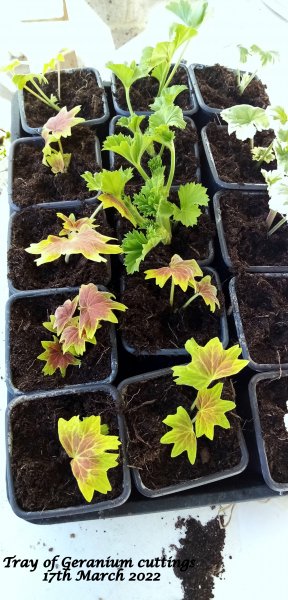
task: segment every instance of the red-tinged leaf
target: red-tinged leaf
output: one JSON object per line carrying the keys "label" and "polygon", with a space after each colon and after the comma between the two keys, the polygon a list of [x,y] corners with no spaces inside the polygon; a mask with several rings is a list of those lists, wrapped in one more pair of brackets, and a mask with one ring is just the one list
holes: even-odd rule
{"label": "red-tinged leaf", "polygon": [[195,292],[199,294],[210,308],[211,312],[215,312],[216,304],[220,309],[220,304],[217,295],[217,289],[211,282],[211,276],[207,275],[198,282],[195,282],[195,287],[194,285]]}
{"label": "red-tinged leaf", "polygon": [[179,285],[184,292],[187,291],[189,282],[194,281],[194,278],[198,276],[202,276],[202,271],[197,263],[194,259],[188,260],[183,260],[179,255],[175,254],[171,259],[169,266],[156,269],[150,269],[145,272],[146,276],[145,279],[155,278],[155,283],[162,288],[171,276],[175,285]]}
{"label": "red-tinged leaf", "polygon": [[78,296],[76,296],[72,301],[69,299],[64,302],[64,304],[58,307],[55,312],[55,321],[54,325],[58,336],[61,334],[64,328],[69,322],[72,318],[77,308]]}
{"label": "red-tinged leaf", "polygon": [[226,412],[234,409],[236,405],[232,401],[220,399],[223,388],[223,384],[219,383],[213,387],[208,389],[203,389],[198,392],[195,405],[198,410],[195,423],[196,433],[197,439],[203,435],[204,435],[212,441],[214,437],[214,427],[219,426],[225,429],[230,428],[230,424],[225,414]]}
{"label": "red-tinged leaf", "polygon": [[95,337],[88,339],[84,331],[80,336],[79,327],[79,317],[74,317],[64,329],[62,332],[60,339],[60,344],[61,342],[63,349],[64,354],[69,350],[77,355],[83,355],[86,349],[86,341],[95,345],[96,341]]}
{"label": "red-tinged leaf", "polygon": [[171,457],[176,457],[187,450],[188,458],[191,464],[195,464],[197,449],[197,440],[195,435],[193,422],[185,409],[181,406],[178,406],[176,414],[167,416],[162,422],[172,428],[171,431],[167,432],[160,440],[160,443],[165,444],[173,443],[174,445],[171,453]]}
{"label": "red-tinged leaf", "polygon": [[49,235],[47,239],[43,240],[38,243],[32,243],[25,251],[31,254],[41,254],[40,258],[36,259],[35,261],[38,267],[42,264],[54,261],[58,259],[62,255],[66,255],[67,245],[67,238],[63,238],[53,235]]}
{"label": "red-tinged leaf", "polygon": [[113,300],[114,296],[108,292],[102,292],[98,290],[97,286],[91,283],[87,285],[82,285],[80,289],[79,298],[80,318],[79,327],[81,335],[84,329],[88,338],[93,337],[97,328],[99,321],[103,320],[116,323],[119,321],[112,311],[117,310],[124,311],[128,308],[120,303]]}
{"label": "red-tinged leaf", "polygon": [[115,244],[109,244],[108,242],[115,239],[101,234],[96,231],[85,224],[81,228],[79,232],[71,233],[65,247],[65,254],[69,255],[72,254],[81,254],[89,260],[97,262],[106,262],[106,259],[100,255],[102,254],[119,254],[123,252],[120,246]]}
{"label": "red-tinged leaf", "polygon": [[87,225],[91,228],[97,227],[94,224],[95,218],[84,217],[77,220],[72,212],[68,217],[62,213],[57,213],[57,217],[63,221],[63,229],[60,231],[59,236],[67,236],[68,233],[72,232],[79,231],[83,225]]}
{"label": "red-tinged leaf", "polygon": [[75,116],[80,110],[82,106],[77,106],[68,111],[66,107],[64,107],[58,112],[56,116],[49,118],[45,124],[42,131],[42,137],[46,140],[51,133],[58,141],[62,137],[67,137],[71,135],[71,127],[72,127],[84,121],[85,119]]}
{"label": "red-tinged leaf", "polygon": [[38,359],[46,362],[46,363],[42,371],[45,375],[53,375],[58,368],[59,369],[63,378],[66,374],[66,370],[69,365],[78,366],[81,364],[80,360],[76,358],[73,354],[68,352],[64,354],[62,347],[59,341],[56,336],[53,336],[53,341],[42,341],[41,343],[45,351],[37,357]]}
{"label": "red-tinged leaf", "polygon": [[105,494],[111,489],[107,474],[108,469],[117,466],[117,460],[120,454],[109,453],[108,450],[117,450],[121,442],[117,436],[112,436],[108,435],[107,426],[101,424],[101,417],[92,415],[81,422],[79,416],[74,416],[68,422],[62,418],[58,420],[58,431],[59,441],[70,458],[72,458],[71,465],[72,472],[76,479],[80,490],[88,502],[91,502],[95,490]]}
{"label": "red-tinged leaf", "polygon": [[249,361],[237,358],[241,353],[241,347],[237,344],[225,351],[219,338],[213,338],[203,347],[199,346],[193,338],[186,342],[185,348],[192,358],[192,360],[189,364],[182,366],[177,366],[172,368],[174,376],[177,378],[176,383],[180,385],[188,385],[200,390],[209,386],[212,381],[231,376],[238,373],[247,365]]}
{"label": "red-tinged leaf", "polygon": [[137,222],[132,212],[122,199],[115,196],[107,193],[103,193],[97,198],[102,202],[104,209],[111,208],[115,208],[119,212],[121,216],[125,218],[132,223],[135,228],[137,226]]}

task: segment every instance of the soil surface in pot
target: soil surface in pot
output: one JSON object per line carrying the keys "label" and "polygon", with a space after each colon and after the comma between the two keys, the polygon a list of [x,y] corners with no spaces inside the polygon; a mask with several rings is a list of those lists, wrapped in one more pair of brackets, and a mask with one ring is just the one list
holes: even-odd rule
{"label": "soil surface in pot", "polygon": [[[71,470],[71,460],[59,442],[58,433],[58,419],[63,417],[66,421],[78,414],[81,419],[93,415],[100,415],[102,424],[107,424],[111,435],[119,435],[117,419],[115,415],[115,404],[109,395],[104,392],[90,392],[78,396],[74,394],[50,399],[39,399],[16,405],[11,412],[12,453],[11,464],[15,495],[17,502],[22,509],[28,511],[42,511],[63,508],[88,504],[80,492],[76,481]],[[113,490],[104,495],[95,491],[92,501],[92,505],[98,503],[118,497],[122,491],[122,466],[109,469],[108,476]]]}
{"label": "soil surface in pot", "polygon": [[[202,298],[198,297],[184,310],[179,310],[194,293],[191,287],[185,294],[179,286],[175,286],[174,301],[173,307],[170,306],[170,281],[162,289],[155,284],[155,280],[145,280],[144,271],[148,269],[164,266],[160,252],[156,248],[142,264],[139,274],[128,275],[124,279],[124,290],[121,295],[121,301],[128,307],[127,311],[119,316],[120,329],[123,340],[137,352],[154,353],[161,349],[174,349],[183,348],[187,340],[194,336],[198,344],[204,345],[213,337],[221,337],[220,326],[220,317],[225,309],[224,297],[222,293],[217,294],[220,304],[220,309],[216,308],[213,314]],[[203,267],[203,277],[207,274]],[[212,276],[212,284],[217,285]]]}
{"label": "soil surface in pot", "polygon": [[273,380],[265,380],[259,381],[256,388],[259,411],[260,422],[270,471],[272,478],[279,483],[288,483],[288,433],[284,424],[284,416],[287,412],[288,384],[287,376],[282,378]]}
{"label": "soil surface in pot", "polygon": [[61,376],[59,369],[51,376],[42,374],[42,370],[45,363],[37,358],[44,350],[40,342],[52,340],[52,334],[43,327],[42,323],[49,320],[49,315],[54,314],[56,308],[69,298],[74,298],[76,294],[59,295],[52,296],[17,299],[11,306],[10,329],[10,361],[12,381],[15,387],[25,392],[36,390],[46,390],[54,388],[58,389],[64,386],[104,380],[111,374],[111,352],[110,329],[108,322],[103,323],[101,328],[97,331],[97,345],[87,344],[85,352],[81,360],[81,366],[68,366],[65,377]]}
{"label": "soil surface in pot", "polygon": [[244,332],[251,357],[256,363],[265,364],[271,364],[288,363],[288,279],[279,277],[266,278],[257,274],[244,274],[237,276],[236,283],[236,293],[239,305],[240,315],[243,325]]}
{"label": "soil surface in pot", "polygon": [[[32,207],[15,214],[11,234],[11,246],[8,252],[8,263],[9,271],[8,276],[16,289],[23,290],[64,287],[74,287],[93,282],[98,284],[107,285],[110,279],[110,268],[109,263],[88,260],[82,255],[71,255],[67,264],[64,255],[52,262],[37,266],[35,260],[40,256],[30,254],[25,251],[32,243],[37,243],[51,235],[58,236],[62,228],[63,221],[57,217],[58,210],[44,208],[38,209]],[[76,218],[90,217],[95,209],[95,205],[83,205],[83,208],[79,209],[59,210],[68,217],[72,212]],[[113,237],[113,232],[107,224],[104,212],[100,211],[95,222],[99,225],[98,232],[104,235]]]}
{"label": "soil surface in pot", "polygon": [[[104,110],[102,97],[105,89],[98,87],[95,73],[88,69],[79,69],[68,73],[61,70],[61,99],[59,103],[60,108],[66,106],[67,110],[71,110],[74,107],[80,105],[81,109],[77,116],[87,120],[99,118],[104,115]],[[27,124],[33,128],[38,128],[43,126],[49,118],[57,115],[56,111],[49,107],[29,93],[24,90],[24,102]],[[51,94],[57,96],[58,93],[57,72],[52,72],[45,75],[49,83],[41,85],[42,90],[50,98]]]}
{"label": "soil surface in pot", "polygon": [[238,90],[236,73],[217,63],[216,65],[195,69],[195,75],[197,79],[198,85],[204,101],[207,106],[222,109],[234,106],[240,104],[249,104],[256,107],[265,108],[269,105],[269,98],[266,92],[266,86],[260,81],[254,78],[247,87],[242,96]]}
{"label": "soil surface in pot", "polygon": [[[223,528],[223,517],[211,519],[205,526],[198,520],[189,517],[186,519],[178,517],[174,528],[179,529],[185,528],[184,536],[179,539],[179,547],[171,546],[172,550],[176,549],[176,561],[181,561],[174,566],[174,573],[181,581],[184,594],[183,600],[209,600],[214,597],[213,591],[214,587],[214,577],[220,577],[225,572],[222,554],[224,546],[226,534],[225,526]],[[187,563],[187,557],[190,557],[190,565],[186,570],[180,567]]]}
{"label": "soil surface in pot", "polygon": [[[255,195],[234,191],[229,191],[222,194],[219,198],[225,238],[229,255],[235,270],[243,270],[250,266],[269,266],[284,265],[288,267],[288,228],[287,224],[280,227],[275,233],[270,236],[267,235],[266,219],[269,213],[268,194],[259,194]],[[277,219],[274,220],[276,225]]]}
{"label": "soil surface in pot", "polygon": [[[130,98],[133,110],[138,111],[151,111],[150,106],[154,101],[157,96],[159,88],[159,82],[154,76],[147,76],[133,83],[130,90]],[[174,102],[184,111],[192,110],[194,107],[191,103],[190,91],[187,89],[179,94]],[[180,66],[178,68],[169,85],[186,85],[188,89],[189,85],[188,75],[186,69]],[[116,91],[115,96],[118,106],[123,110],[128,111],[124,88],[119,79],[116,76]]]}
{"label": "soil surface in pot", "polygon": [[[157,489],[172,485],[177,485],[192,479],[210,475],[235,467],[241,461],[241,453],[237,433],[238,420],[231,415],[227,415],[232,428],[225,430],[216,426],[213,442],[204,436],[197,440],[198,447],[195,465],[190,464],[186,452],[175,458],[171,458],[172,444],[159,444],[160,438],[171,429],[162,422],[168,415],[175,414],[178,406],[182,406],[189,412],[197,393],[193,388],[175,384],[171,375],[131,384],[122,392],[121,409],[125,417],[128,429],[127,446],[128,464],[140,470],[140,474],[143,484],[150,489]],[[223,398],[234,400],[234,389],[227,384],[222,394]]]}
{"label": "soil surface in pot", "polygon": [[[185,130],[170,128],[175,131],[175,151],[176,155],[175,168],[175,173],[173,181],[173,185],[178,185],[193,181],[198,181],[199,169],[200,164],[198,158],[195,154],[195,149],[194,145],[198,142],[198,136],[196,130],[188,120]],[[130,163],[120,156],[114,154],[114,168],[118,170],[121,166],[125,168],[131,167]],[[163,164],[166,168],[165,173],[167,180],[170,169],[170,154],[169,150],[165,149],[162,156],[162,160]],[[142,183],[142,178],[134,168],[134,176],[127,185],[126,189],[131,185],[140,182]],[[149,173],[148,161],[152,158],[145,152],[142,162],[143,168]],[[116,125],[116,133],[123,133],[128,136],[128,131]],[[160,150],[160,145],[155,144],[156,155]]]}
{"label": "soil surface in pot", "polygon": [[[218,176],[222,181],[230,183],[257,183],[266,184],[261,172],[261,168],[257,165],[257,162],[252,160],[249,140],[241,141],[236,138],[235,134],[229,135],[227,127],[220,126],[215,123],[209,123],[206,130],[210,147],[214,160]],[[275,135],[269,131],[257,132],[254,139],[255,146],[268,147]],[[276,169],[276,160],[268,164],[265,164],[265,170],[271,170]]]}
{"label": "soil surface in pot", "polygon": [[73,153],[67,173],[54,175],[49,167],[42,164],[42,146],[29,143],[21,143],[16,147],[13,164],[13,202],[21,208],[45,202],[73,200],[84,200],[94,196],[96,192],[89,192],[81,175],[87,170],[92,172],[99,171],[102,167],[96,163],[95,148],[95,134],[86,127],[77,126],[73,131],[73,135],[62,141],[64,152]]}

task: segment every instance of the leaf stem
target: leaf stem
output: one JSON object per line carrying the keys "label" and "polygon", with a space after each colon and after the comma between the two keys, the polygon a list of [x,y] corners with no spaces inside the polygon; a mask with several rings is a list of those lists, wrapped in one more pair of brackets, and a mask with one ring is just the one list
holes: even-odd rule
{"label": "leaf stem", "polygon": [[38,93],[34,92],[31,88],[26,85],[24,85],[24,89],[30,93],[34,96],[40,101],[47,105],[48,106],[50,106],[49,102],[43,99]]}
{"label": "leaf stem", "polygon": [[161,91],[165,88],[168,87],[175,74],[184,55],[189,45],[191,37],[186,43],[182,51],[178,60],[175,64],[169,76],[164,84]]}
{"label": "leaf stem", "polygon": [[172,183],[174,178],[175,170],[175,146],[173,140],[169,146],[169,147],[171,155],[171,163],[169,176],[168,181],[166,186],[167,198],[169,195]]}
{"label": "leaf stem", "polygon": [[96,208],[92,214],[90,218],[91,219],[95,218],[96,215],[103,209],[103,205],[101,201],[98,206]]}
{"label": "leaf stem", "polygon": [[58,106],[50,99],[47,96],[34,80],[33,79],[32,83],[38,92],[48,104],[50,107],[54,109],[58,112],[61,110],[59,106]]}
{"label": "leaf stem", "polygon": [[172,308],[174,300],[174,295],[175,285],[172,277],[171,282],[170,299],[170,305]]}
{"label": "leaf stem", "polygon": [[199,293],[194,294],[189,300],[188,298],[188,301],[179,309],[182,310],[183,310],[189,306],[192,302],[194,300],[199,296]]}
{"label": "leaf stem", "polygon": [[268,236],[270,236],[284,224],[287,220],[284,216],[273,228],[268,231]]}
{"label": "leaf stem", "polygon": [[270,209],[269,213],[266,220],[266,225],[268,230],[270,229],[275,218],[277,214],[277,211]]}
{"label": "leaf stem", "polygon": [[131,103],[130,96],[130,88],[125,87],[125,93],[127,105],[128,109],[130,113],[130,115],[131,117],[134,113]]}

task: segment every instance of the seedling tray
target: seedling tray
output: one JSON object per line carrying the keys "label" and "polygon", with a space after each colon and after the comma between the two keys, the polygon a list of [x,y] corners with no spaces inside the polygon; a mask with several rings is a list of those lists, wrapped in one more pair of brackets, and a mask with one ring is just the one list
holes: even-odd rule
{"label": "seedling tray", "polygon": [[[133,485],[131,495],[127,502],[123,505],[110,511],[94,513],[92,517],[88,515],[77,515],[74,520],[80,520],[117,517],[190,508],[213,505],[223,505],[238,502],[264,499],[280,495],[272,490],[265,483],[262,476],[251,412],[248,391],[248,385],[250,380],[255,373],[248,368],[234,380],[237,397],[237,411],[242,419],[243,431],[249,454],[249,461],[247,469],[237,476],[190,490],[167,496],[155,498],[144,498]],[[135,357],[131,356],[127,360],[127,355],[124,350],[119,348],[119,374],[114,384],[116,386],[127,377],[152,370],[153,366],[144,360],[139,363]],[[221,261],[219,249],[216,245],[216,255],[212,265],[220,274],[221,281],[224,282],[224,292],[226,296],[226,307],[229,307],[229,297],[228,293],[229,273]],[[17,94],[15,94],[12,103],[11,136],[13,140],[23,135],[20,122]],[[232,317],[229,320],[230,344],[236,343],[237,338]],[[111,89],[109,84],[105,84],[112,119],[113,115]],[[42,519],[41,524],[59,523],[59,519]],[[61,518],[61,522],[71,521],[74,517]],[[172,366],[165,362],[163,357],[163,366]],[[8,402],[12,399],[12,395],[8,395]],[[101,126],[106,126],[108,135],[108,123]]]}

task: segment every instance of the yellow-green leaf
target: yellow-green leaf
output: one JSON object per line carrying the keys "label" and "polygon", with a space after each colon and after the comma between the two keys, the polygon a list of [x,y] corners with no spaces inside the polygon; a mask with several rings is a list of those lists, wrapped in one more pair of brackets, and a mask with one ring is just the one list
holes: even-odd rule
{"label": "yellow-green leaf", "polygon": [[162,422],[173,429],[162,436],[159,443],[166,444],[173,443],[173,448],[171,452],[171,457],[175,457],[186,451],[191,464],[195,464],[197,449],[197,441],[192,421],[186,410],[182,406],[178,406],[176,414],[167,416]]}
{"label": "yellow-green leaf", "polygon": [[196,437],[198,438],[204,435],[211,440],[214,438],[214,427],[219,426],[225,429],[230,428],[230,424],[225,414],[226,412],[235,409],[235,403],[229,400],[225,400],[220,397],[223,389],[223,384],[219,383],[213,387],[208,389],[202,389],[198,392],[195,405],[197,409],[196,422],[195,420]]}

